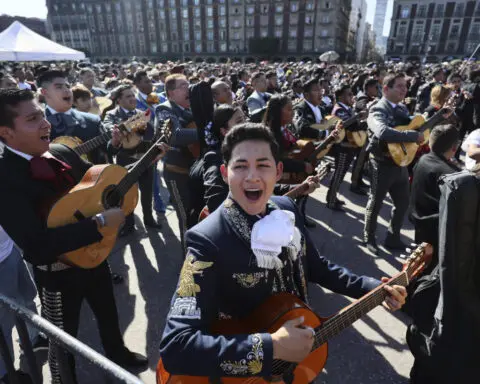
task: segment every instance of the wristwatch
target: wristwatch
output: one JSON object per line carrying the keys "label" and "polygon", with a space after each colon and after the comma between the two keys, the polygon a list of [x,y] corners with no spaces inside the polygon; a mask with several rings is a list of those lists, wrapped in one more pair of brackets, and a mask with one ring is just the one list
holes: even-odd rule
{"label": "wristwatch", "polygon": [[103,214],[99,213],[94,216],[95,220],[96,221],[98,226],[101,228],[105,227],[106,223],[106,222],[105,218]]}

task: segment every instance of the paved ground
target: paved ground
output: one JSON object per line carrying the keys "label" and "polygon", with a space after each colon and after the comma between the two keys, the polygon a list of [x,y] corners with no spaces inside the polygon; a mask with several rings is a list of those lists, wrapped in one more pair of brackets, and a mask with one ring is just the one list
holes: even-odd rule
{"label": "paved ground", "polygon": [[[178,237],[178,225],[175,213],[170,209],[165,215],[163,228],[160,232],[146,231],[137,216],[138,231],[131,238],[120,241],[110,259],[113,271],[127,276],[125,283],[115,287],[115,291],[121,326],[128,347],[135,351],[148,354],[150,364],[149,369],[139,374],[144,383],[155,384],[154,370],[159,356],[158,347],[171,296],[176,284],[183,257],[181,253]],[[385,383],[396,384],[407,383],[412,359],[405,342],[405,333],[408,320],[402,313],[392,314],[381,308],[377,308],[329,343],[329,358],[325,370],[315,383],[330,384],[381,384]],[[314,193],[308,204],[308,212],[317,222],[317,228],[311,230],[312,236],[320,252],[335,262],[346,266],[357,273],[377,277],[390,276],[401,268],[401,258],[383,249],[378,256],[371,255],[360,244],[364,218],[363,214],[367,199],[349,192],[349,174],[346,179],[341,188],[341,198],[346,199],[346,214],[334,212],[325,208],[325,197],[327,189],[323,186]],[[311,302],[321,315],[327,316],[333,314],[351,301],[346,298],[312,285],[311,290]],[[98,350],[102,351],[94,318],[88,306],[83,307],[79,339]],[[99,371],[78,358],[79,383],[98,383],[109,382]],[[383,241],[392,203],[387,199],[381,212],[378,237],[380,245]],[[403,235],[406,242],[413,238],[413,232],[406,220]],[[44,373],[48,371],[45,364]]]}

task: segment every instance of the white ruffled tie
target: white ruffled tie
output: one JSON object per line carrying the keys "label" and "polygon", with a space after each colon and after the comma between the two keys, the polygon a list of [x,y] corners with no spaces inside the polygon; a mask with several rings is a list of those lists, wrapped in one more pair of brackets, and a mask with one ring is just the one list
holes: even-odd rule
{"label": "white ruffled tie", "polygon": [[295,216],[293,212],[278,209],[273,211],[268,215],[264,217],[253,225],[251,236],[251,246],[256,258],[258,267],[269,269],[278,269],[283,267],[282,262],[278,256],[281,252],[283,247],[288,247],[290,257],[295,261],[301,247],[301,234],[299,230],[295,225]]}

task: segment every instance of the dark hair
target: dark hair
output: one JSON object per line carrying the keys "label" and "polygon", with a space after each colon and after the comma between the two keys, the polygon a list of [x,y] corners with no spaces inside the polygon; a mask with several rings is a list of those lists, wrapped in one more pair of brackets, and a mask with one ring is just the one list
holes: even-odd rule
{"label": "dark hair", "polygon": [[406,77],[404,73],[391,73],[393,74],[388,74],[384,79],[383,84],[384,88],[386,86],[389,88],[393,88],[397,79],[403,79]]}
{"label": "dark hair", "polygon": [[134,87],[130,84],[122,84],[118,86],[111,91],[111,96],[110,96],[115,105],[122,96],[123,92],[129,89],[131,89]]}
{"label": "dark hair", "polygon": [[304,83],[304,93],[309,93],[311,90],[315,85],[319,85],[319,83],[317,79],[311,79]]}
{"label": "dark hair", "polygon": [[95,74],[94,70],[90,68],[86,67],[88,68],[83,68],[79,71],[79,75],[82,76],[87,73],[91,73]]}
{"label": "dark hair", "polygon": [[270,99],[267,104],[266,111],[264,115],[263,122],[264,125],[270,128],[277,142],[280,146],[279,150],[282,151],[281,145],[282,141],[281,123],[282,109],[291,101],[289,97],[285,95],[281,94],[274,94]]}
{"label": "dark hair", "polygon": [[250,80],[253,86],[253,82],[259,79],[261,77],[266,75],[262,72],[256,72],[254,73],[253,73]]}
{"label": "dark hair", "polygon": [[14,120],[18,115],[14,109],[20,102],[34,100],[34,93],[29,90],[11,89],[0,89],[0,126],[6,126],[14,129]]}
{"label": "dark hair", "polygon": [[471,82],[475,82],[479,80],[476,79],[480,77],[480,69],[475,69],[471,68],[469,71],[469,73],[468,77]]}
{"label": "dark hair", "polygon": [[182,74],[176,73],[169,75],[165,80],[165,91],[168,98],[169,92],[170,92],[176,89],[176,84],[177,80],[179,80],[183,79],[188,81],[186,76]]}
{"label": "dark hair", "polygon": [[444,125],[440,125],[435,127],[431,132],[429,140],[429,145],[432,151],[438,154],[443,154],[454,147],[458,143],[460,138],[458,129],[454,125],[450,124],[446,124]]}
{"label": "dark hair", "polygon": [[339,85],[335,90],[334,95],[335,93],[335,98],[338,100],[347,90],[351,89],[351,86],[348,84],[344,84],[346,83]]}
{"label": "dark hair", "polygon": [[72,88],[73,100],[74,102],[79,99],[89,99],[93,97],[93,94],[85,86],[81,85],[77,85],[73,87]]}
{"label": "dark hair", "polygon": [[54,81],[55,79],[60,78],[66,79],[66,75],[63,71],[57,70],[49,70],[44,72],[39,76],[37,80],[38,86],[44,88],[50,83]]}
{"label": "dark hair", "polygon": [[226,104],[224,104],[217,107],[214,111],[212,121],[211,133],[218,139],[219,143],[220,143],[224,140],[220,131],[221,128],[227,128],[227,124],[234,114],[238,109]]}
{"label": "dark hair", "polygon": [[134,84],[138,84],[144,77],[148,77],[148,75],[147,71],[141,70],[140,70],[136,72],[133,79],[134,83]]}
{"label": "dark hair", "polygon": [[301,87],[303,90],[303,84],[301,79],[296,79],[292,81],[292,88],[297,87]]}
{"label": "dark hair", "polygon": [[439,74],[439,73],[444,72],[443,68],[441,67],[434,67],[432,70],[432,77],[434,77]]}
{"label": "dark hair", "polygon": [[268,71],[266,74],[266,78],[269,79],[275,77],[277,77],[277,75],[275,71]]}
{"label": "dark hair", "polygon": [[363,86],[363,90],[366,95],[368,88],[370,88],[372,86],[377,86],[379,81],[374,78],[370,78],[366,80]]}
{"label": "dark hair", "polygon": [[276,163],[279,161],[279,147],[270,129],[262,124],[252,123],[245,123],[236,126],[228,132],[224,139],[222,146],[222,153],[225,164],[228,164],[231,159],[232,154],[235,147],[242,142],[250,140],[267,142],[270,146],[271,151]]}

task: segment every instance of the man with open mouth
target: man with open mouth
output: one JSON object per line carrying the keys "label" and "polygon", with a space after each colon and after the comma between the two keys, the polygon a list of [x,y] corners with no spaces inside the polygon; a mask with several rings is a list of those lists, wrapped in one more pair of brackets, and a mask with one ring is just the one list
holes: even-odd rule
{"label": "man with open mouth", "polygon": [[[221,167],[222,175],[230,190],[229,196],[221,206],[185,234],[186,256],[168,316],[160,348],[163,366],[170,374],[206,377],[217,383],[219,377],[271,377],[273,360],[278,359],[290,362],[300,362],[310,353],[313,344],[312,329],[302,326],[303,319],[290,320],[272,334],[264,331],[232,335],[214,334],[211,330],[215,321],[227,319],[238,320],[243,318],[274,294],[283,292],[292,294],[308,303],[307,280],[339,293],[358,299],[381,283],[378,279],[356,275],[319,255],[309,236],[300,213],[292,200],[287,197],[272,196],[275,185],[282,175],[283,166],[279,159],[279,148],[269,128],[260,124],[246,123],[233,127],[225,136],[222,146],[224,163]],[[388,294],[384,304],[391,310],[398,310],[405,303],[406,291],[404,287],[393,285],[385,288]]]}

